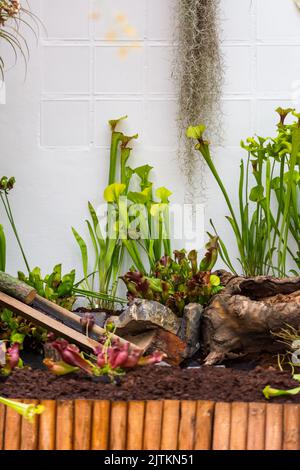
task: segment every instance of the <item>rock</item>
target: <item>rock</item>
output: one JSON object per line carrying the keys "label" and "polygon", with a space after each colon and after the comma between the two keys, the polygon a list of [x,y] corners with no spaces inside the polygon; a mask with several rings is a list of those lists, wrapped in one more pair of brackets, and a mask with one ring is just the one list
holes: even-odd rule
{"label": "rock", "polygon": [[159,327],[170,333],[177,335],[181,326],[181,319],[176,316],[169,308],[155,301],[150,301],[142,299],[137,299],[119,316],[111,316],[107,321],[113,322],[117,328],[116,333],[118,335],[122,335],[126,334],[131,335],[143,332]]}
{"label": "rock", "polygon": [[155,301],[137,299],[119,316],[113,316],[108,318],[107,322],[113,322],[116,327],[116,334],[125,339],[136,344],[135,338],[138,338],[140,346],[142,340],[144,352],[149,354],[157,350],[166,354],[165,362],[172,365],[179,365],[185,358],[185,352],[187,348],[186,342],[178,336],[179,331],[181,327],[181,319],[176,316],[170,309]]}
{"label": "rock", "polygon": [[151,354],[155,351],[159,351],[166,354],[164,361],[173,366],[178,366],[185,359],[186,343],[179,338],[179,336],[164,330],[160,328],[157,328],[151,344],[147,351],[147,354]]}
{"label": "rock", "polygon": [[191,303],[185,307],[180,331],[179,336],[187,345],[184,355],[187,359],[191,357],[199,350],[200,346],[200,324],[203,311],[203,307],[199,304],[195,303]]}

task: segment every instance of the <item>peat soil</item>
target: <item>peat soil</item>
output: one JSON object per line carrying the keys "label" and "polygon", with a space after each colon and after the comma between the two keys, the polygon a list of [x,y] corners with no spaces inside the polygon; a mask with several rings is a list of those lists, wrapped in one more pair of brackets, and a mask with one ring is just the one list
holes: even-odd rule
{"label": "peat soil", "polygon": [[[44,370],[30,370],[25,368],[14,371],[9,377],[0,379],[0,395],[11,398],[50,399],[60,400],[73,399],[95,399],[116,401],[177,399],[184,400],[207,400],[229,402],[237,401],[252,402],[260,402],[267,401],[264,397],[262,391],[267,384],[275,388],[284,389],[299,387],[299,382],[293,380],[290,373],[259,366],[252,370],[245,370],[220,367],[181,368],[155,365],[157,366],[140,367],[119,378],[116,384],[109,383],[103,378],[91,378],[80,374],[61,377],[57,377]],[[275,403],[300,403],[300,394],[292,397],[278,397],[271,401]]]}

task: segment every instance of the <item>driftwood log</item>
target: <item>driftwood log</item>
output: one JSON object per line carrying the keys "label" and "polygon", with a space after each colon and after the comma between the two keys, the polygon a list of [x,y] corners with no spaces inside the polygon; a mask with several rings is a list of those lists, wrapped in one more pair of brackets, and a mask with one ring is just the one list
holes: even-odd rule
{"label": "driftwood log", "polygon": [[223,291],[213,298],[209,306],[205,309],[202,321],[202,338],[204,349],[207,355],[205,365],[212,365],[226,359],[233,359],[251,353],[269,352],[275,354],[281,352],[283,346],[272,333],[278,332],[288,325],[299,330],[300,326],[300,277],[281,279],[261,276],[253,278],[235,277],[221,273],[221,278],[227,283]]}

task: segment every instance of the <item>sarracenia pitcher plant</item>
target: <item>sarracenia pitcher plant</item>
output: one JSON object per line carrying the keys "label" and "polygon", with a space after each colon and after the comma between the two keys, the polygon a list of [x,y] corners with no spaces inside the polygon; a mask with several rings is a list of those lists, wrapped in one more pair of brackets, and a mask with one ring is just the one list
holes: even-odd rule
{"label": "sarracenia pitcher plant", "polygon": [[[128,253],[135,268],[146,274],[164,254],[171,255],[171,248],[169,230],[169,217],[168,208],[171,192],[163,187],[153,191],[153,183],[148,179],[152,167],[145,165],[133,169],[128,164],[132,149],[129,144],[139,136],[126,136],[117,129],[120,124],[126,117],[115,120],[109,121],[111,132],[110,165],[109,170],[108,185],[104,192],[104,200],[107,205],[104,219],[104,226],[91,202],[87,203],[91,219],[86,221],[94,252],[94,262],[92,267],[89,266],[89,257],[87,244],[78,232],[72,228],[75,237],[81,251],[84,279],[76,289],[76,293],[84,295],[89,294],[92,304],[96,299],[102,305],[114,302],[122,302],[123,300],[116,297],[117,287],[125,252]],[[146,254],[148,262],[145,264],[142,254]],[[155,193],[157,200],[153,198]]]}
{"label": "sarracenia pitcher plant", "polygon": [[[267,275],[286,276],[288,262],[294,262],[296,268],[300,268],[300,222],[298,204],[300,193],[300,116],[290,109],[277,108],[277,112],[281,118],[277,128],[277,134],[275,138],[265,138],[257,136],[247,139],[246,143],[242,142],[242,148],[249,152],[246,161],[241,160],[238,191],[239,213],[235,212],[227,191],[212,159],[209,142],[204,139],[205,126],[190,127],[187,131],[187,137],[197,140],[196,148],[201,154],[213,175],[225,199],[229,212],[227,218],[233,230],[239,254],[238,260],[245,275]],[[220,240],[220,255],[231,271],[235,271],[229,254],[224,242]],[[285,123],[287,116],[291,113],[296,117],[296,121],[289,125]],[[295,253],[291,247],[291,238],[293,238],[297,248]],[[297,273],[295,268],[292,273]]]}

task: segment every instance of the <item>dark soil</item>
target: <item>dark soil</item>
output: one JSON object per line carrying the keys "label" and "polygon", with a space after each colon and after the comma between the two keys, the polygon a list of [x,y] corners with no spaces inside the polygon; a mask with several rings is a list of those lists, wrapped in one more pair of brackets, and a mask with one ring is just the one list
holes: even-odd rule
{"label": "dark soil", "polygon": [[[236,370],[219,367],[208,367],[185,369],[163,366],[152,366],[133,370],[121,378],[118,385],[103,382],[103,378],[96,379],[81,375],[71,375],[63,377],[55,377],[46,371],[22,369],[14,371],[8,378],[0,378],[0,395],[11,398],[66,399],[106,399],[115,401],[177,399],[189,400],[207,400],[231,402],[236,401],[254,402],[265,401],[262,391],[266,385],[281,389],[287,389],[299,386],[299,382],[292,380],[290,374],[286,372],[280,372],[271,368],[267,370],[259,366],[252,371]],[[278,403],[300,403],[300,395],[292,397],[280,397],[272,400]]]}

